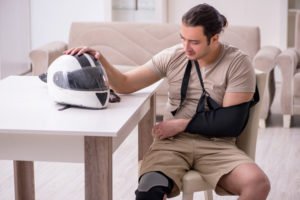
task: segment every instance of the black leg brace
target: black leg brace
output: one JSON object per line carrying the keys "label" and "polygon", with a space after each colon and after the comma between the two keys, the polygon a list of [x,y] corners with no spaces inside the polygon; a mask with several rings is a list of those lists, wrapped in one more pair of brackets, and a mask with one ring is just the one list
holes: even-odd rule
{"label": "black leg brace", "polygon": [[159,172],[150,172],[145,174],[140,178],[140,179],[138,188],[135,193],[136,195],[136,200],[163,200],[164,195],[170,193],[173,187],[173,181],[169,178],[163,174]]}

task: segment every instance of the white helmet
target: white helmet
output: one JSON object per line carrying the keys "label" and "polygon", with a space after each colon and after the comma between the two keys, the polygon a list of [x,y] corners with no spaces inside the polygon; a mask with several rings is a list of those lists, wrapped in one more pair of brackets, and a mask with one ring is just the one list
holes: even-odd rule
{"label": "white helmet", "polygon": [[109,89],[107,76],[105,71],[101,64],[92,56],[88,54],[83,54],[78,56],[66,55],[62,55],[52,62],[48,69],[47,76],[47,82],[49,93],[55,102],[63,104],[82,107],[99,109],[104,108],[107,106],[109,99]]}

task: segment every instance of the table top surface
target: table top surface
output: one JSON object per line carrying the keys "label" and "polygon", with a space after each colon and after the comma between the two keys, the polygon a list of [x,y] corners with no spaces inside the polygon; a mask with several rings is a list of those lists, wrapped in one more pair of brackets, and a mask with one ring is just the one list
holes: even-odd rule
{"label": "table top surface", "polygon": [[0,81],[0,91],[1,95],[0,102],[0,133],[11,134],[37,134],[41,135],[46,134],[72,135],[89,136],[108,136],[112,137],[117,136],[122,127],[131,120],[137,120],[132,117],[138,115],[144,104],[155,92],[161,82],[158,82],[137,92],[126,95],[121,95],[121,102],[117,103],[109,103],[107,109],[96,110],[72,107],[62,111],[58,109],[65,106],[55,103],[48,94],[47,84],[43,83],[37,76],[11,76]]}

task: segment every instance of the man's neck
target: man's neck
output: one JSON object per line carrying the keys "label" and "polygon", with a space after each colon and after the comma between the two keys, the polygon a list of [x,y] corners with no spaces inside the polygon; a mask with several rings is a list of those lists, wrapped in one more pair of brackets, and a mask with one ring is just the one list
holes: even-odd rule
{"label": "man's neck", "polygon": [[215,62],[217,58],[218,58],[221,51],[221,44],[219,43],[215,45],[216,46],[212,48],[210,54],[208,54],[205,58],[201,59],[198,60],[199,64],[199,65],[204,67],[209,65]]}

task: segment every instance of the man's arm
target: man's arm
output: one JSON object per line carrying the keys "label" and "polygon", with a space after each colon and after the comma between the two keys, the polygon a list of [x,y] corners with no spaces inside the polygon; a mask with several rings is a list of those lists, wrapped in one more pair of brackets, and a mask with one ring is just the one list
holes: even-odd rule
{"label": "man's arm", "polygon": [[110,64],[101,53],[95,50],[88,47],[79,47],[77,48],[70,49],[66,51],[65,50],[65,54],[75,55],[78,54],[88,53],[94,56],[103,66],[107,74],[109,80],[109,84],[116,92],[125,94],[134,92],[138,90],[148,86],[154,83],[160,79],[159,75],[150,69],[144,66],[141,66],[124,74]]}
{"label": "man's arm", "polygon": [[[170,137],[171,137],[185,130],[190,121],[190,119],[171,119],[173,120],[169,120],[156,124],[153,129],[152,134],[156,137],[160,139],[164,139]],[[227,107],[239,104],[250,101],[253,97],[253,93],[251,92],[227,92],[224,97],[222,105],[223,107]]]}
{"label": "man's arm", "polygon": [[250,101],[252,98],[254,93],[252,92],[227,92],[224,97],[223,100],[222,106],[225,107],[231,106],[239,104]]}
{"label": "man's arm", "polygon": [[129,71],[125,73],[120,72],[119,70],[114,67],[106,60],[104,56],[100,55],[99,59],[98,59],[105,69],[109,80],[109,84],[116,92],[125,94],[134,92],[138,90],[148,86],[154,83],[160,79],[159,75],[157,74],[152,70],[147,67],[143,66],[136,67],[134,70]]}
{"label": "man's arm", "polygon": [[163,121],[159,123],[158,123],[153,127],[152,132],[153,137],[160,138],[158,139],[163,139],[175,136],[176,135],[179,133],[184,131],[186,127],[190,120],[191,119],[172,119],[170,120]]}

